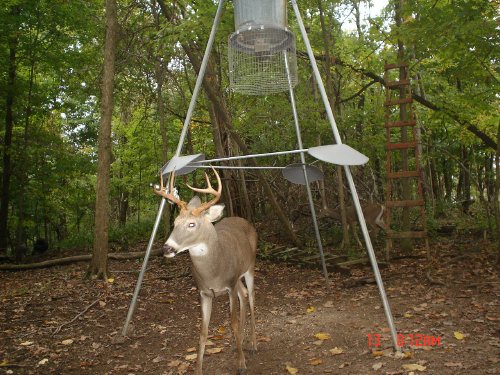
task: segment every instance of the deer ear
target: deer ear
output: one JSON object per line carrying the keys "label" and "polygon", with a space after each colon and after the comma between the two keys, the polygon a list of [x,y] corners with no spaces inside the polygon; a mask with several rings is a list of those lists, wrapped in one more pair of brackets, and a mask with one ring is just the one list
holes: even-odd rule
{"label": "deer ear", "polygon": [[201,200],[199,196],[195,196],[189,201],[188,205],[188,209],[191,210],[196,208],[200,206],[201,204]]}
{"label": "deer ear", "polygon": [[224,204],[220,204],[212,206],[207,210],[204,212],[207,218],[210,222],[214,222],[218,220],[222,217],[224,208],[225,208]]}

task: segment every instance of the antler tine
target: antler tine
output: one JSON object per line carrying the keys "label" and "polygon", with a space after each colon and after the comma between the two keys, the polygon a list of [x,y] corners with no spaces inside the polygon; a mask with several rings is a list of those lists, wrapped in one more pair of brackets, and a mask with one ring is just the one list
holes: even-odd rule
{"label": "antler tine", "polygon": [[190,185],[186,185],[192,190],[201,193],[205,193],[214,195],[214,198],[208,202],[204,203],[197,208],[192,211],[192,214],[196,216],[200,214],[207,209],[215,204],[220,200],[222,189],[222,185],[220,177],[214,167],[211,167],[216,177],[218,185],[218,190],[214,189],[211,184],[207,173],[205,173],[205,177],[207,182],[208,187],[203,189],[191,187]]}
{"label": "antler tine", "polygon": [[159,195],[169,200],[178,205],[181,210],[187,209],[187,202],[183,201],[178,198],[173,194],[174,189],[175,169],[170,175],[167,182],[168,186],[168,191],[163,184],[163,173],[160,172],[160,189],[154,188],[154,192]]}

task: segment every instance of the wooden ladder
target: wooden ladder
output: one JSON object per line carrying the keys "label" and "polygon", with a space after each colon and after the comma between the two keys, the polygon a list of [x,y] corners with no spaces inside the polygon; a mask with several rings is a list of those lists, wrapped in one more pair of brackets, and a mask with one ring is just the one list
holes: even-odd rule
{"label": "wooden ladder", "polygon": [[[393,64],[385,64],[385,72],[384,76],[386,93],[385,110],[386,144],[386,217],[386,259],[390,259],[394,239],[401,239],[420,238],[425,239],[427,253],[429,257],[429,247],[427,235],[427,226],[425,210],[425,203],[422,185],[422,175],[420,167],[421,153],[420,139],[413,109],[413,100],[411,88],[408,64],[404,62]],[[421,221],[413,229],[405,228],[396,228],[394,220],[398,210],[406,210],[408,216],[411,208],[418,210],[417,219]],[[402,196],[402,191],[406,192],[406,198]]]}

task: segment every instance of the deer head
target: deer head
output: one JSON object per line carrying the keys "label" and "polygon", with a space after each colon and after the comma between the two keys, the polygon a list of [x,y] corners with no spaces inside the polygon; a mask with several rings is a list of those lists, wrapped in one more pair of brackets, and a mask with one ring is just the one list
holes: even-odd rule
{"label": "deer head", "polygon": [[215,229],[212,223],[220,219],[223,213],[224,205],[220,204],[216,204],[220,199],[222,188],[220,177],[213,167],[212,169],[216,177],[219,189],[215,190],[211,184],[208,175],[205,173],[207,188],[202,189],[194,188],[189,185],[187,185],[191,190],[201,193],[211,194],[215,197],[208,202],[202,203],[199,197],[195,196],[187,203],[172,195],[175,175],[174,171],[170,174],[168,191],[163,185],[163,180],[162,176],[160,189],[154,189],[155,193],[162,196],[175,203],[180,208],[180,212],[174,223],[174,228],[164,246],[164,257],[173,257],[179,253],[190,249],[191,256],[203,255],[207,250],[210,241],[212,241],[216,238]]}

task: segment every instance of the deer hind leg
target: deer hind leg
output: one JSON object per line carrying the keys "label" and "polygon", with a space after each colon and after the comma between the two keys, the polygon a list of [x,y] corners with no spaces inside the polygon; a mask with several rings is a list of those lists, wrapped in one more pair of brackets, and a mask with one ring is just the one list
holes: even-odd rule
{"label": "deer hind leg", "polygon": [[207,293],[201,292],[200,294],[202,314],[202,320],[198,351],[197,356],[197,361],[196,366],[195,375],[202,375],[202,368],[204,352],[208,334],[208,330],[211,314],[212,309],[213,295]]}
{"label": "deer hind leg", "polygon": [[255,300],[254,277],[254,272],[253,268],[247,271],[244,275],[246,286],[248,291],[248,295],[250,310],[250,318],[251,327],[250,335],[251,349],[254,353],[257,349],[257,344],[255,328],[255,319],[254,306]]}
{"label": "deer hind leg", "polygon": [[381,208],[380,212],[377,216],[375,220],[375,224],[379,227],[385,231],[386,230],[386,226],[385,222],[383,218],[385,209],[384,206],[381,206]]}
{"label": "deer hind leg", "polygon": [[363,247],[362,242],[361,242],[357,233],[357,229],[358,229],[356,224],[352,224],[354,225],[350,225],[353,235],[356,241],[359,246],[359,247]]}
{"label": "deer hind leg", "polygon": [[241,335],[241,345],[243,345],[244,341],[245,334],[246,320],[246,300],[248,296],[248,292],[244,285],[243,284],[241,279],[239,279],[237,285],[237,292],[239,303],[240,309],[239,324]]}
{"label": "deer hind leg", "polygon": [[243,328],[241,323],[239,320],[237,312],[237,307],[238,299],[240,299],[240,311],[244,310],[244,303],[241,303],[241,297],[244,297],[243,292],[244,294],[244,288],[241,280],[238,280],[236,287],[229,292],[231,322],[231,326],[235,340],[236,345],[236,349],[238,357],[238,374],[244,373],[246,370],[246,364],[244,355],[242,347],[243,335]]}

